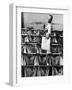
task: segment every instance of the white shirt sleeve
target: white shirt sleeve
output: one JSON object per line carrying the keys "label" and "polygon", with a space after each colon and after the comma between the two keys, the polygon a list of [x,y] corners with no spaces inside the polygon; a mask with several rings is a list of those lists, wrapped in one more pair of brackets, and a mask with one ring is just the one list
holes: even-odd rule
{"label": "white shirt sleeve", "polygon": [[48,34],[52,33],[51,32],[51,24],[48,23],[46,27],[47,31],[48,29]]}

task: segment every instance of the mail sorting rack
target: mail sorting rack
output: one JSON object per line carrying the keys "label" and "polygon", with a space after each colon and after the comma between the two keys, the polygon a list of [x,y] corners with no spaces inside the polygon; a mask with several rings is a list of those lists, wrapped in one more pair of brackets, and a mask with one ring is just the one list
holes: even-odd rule
{"label": "mail sorting rack", "polygon": [[46,50],[42,50],[41,46],[42,42],[42,37],[46,37],[46,32],[47,31],[38,29],[36,30],[32,28],[22,28],[21,31],[21,77],[26,77],[41,76],[50,76],[63,75],[63,31],[52,30],[50,36],[50,53],[46,53],[48,52]]}

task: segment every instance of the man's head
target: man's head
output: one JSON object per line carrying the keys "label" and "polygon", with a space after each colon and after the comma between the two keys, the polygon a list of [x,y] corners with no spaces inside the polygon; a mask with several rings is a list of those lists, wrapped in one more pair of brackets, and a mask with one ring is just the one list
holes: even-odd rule
{"label": "man's head", "polygon": [[48,23],[51,23],[53,19],[53,16],[51,15],[49,15],[48,19]]}

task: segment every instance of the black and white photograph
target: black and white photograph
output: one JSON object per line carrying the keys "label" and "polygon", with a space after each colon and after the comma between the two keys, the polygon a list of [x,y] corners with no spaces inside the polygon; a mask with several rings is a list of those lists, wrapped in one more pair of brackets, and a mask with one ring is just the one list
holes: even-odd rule
{"label": "black and white photograph", "polygon": [[69,39],[68,36],[70,32],[69,30],[71,29],[70,26],[70,13],[68,8],[56,7],[48,7],[50,6],[44,7],[26,6],[18,4],[13,4],[11,5],[10,6],[10,35],[9,33],[10,41],[9,45],[10,47],[10,56],[9,61],[10,59],[9,68],[10,66],[9,72],[10,70],[9,76],[10,84],[15,86],[16,85],[34,85],[47,85],[47,89],[49,84],[62,83],[60,84],[70,82],[70,66],[71,62],[69,50],[69,46],[71,51],[71,44],[69,44],[69,40],[71,42],[71,38]]}
{"label": "black and white photograph", "polygon": [[44,13],[21,12],[21,77],[31,77],[48,76],[62,76],[64,74],[63,71],[63,14]]}

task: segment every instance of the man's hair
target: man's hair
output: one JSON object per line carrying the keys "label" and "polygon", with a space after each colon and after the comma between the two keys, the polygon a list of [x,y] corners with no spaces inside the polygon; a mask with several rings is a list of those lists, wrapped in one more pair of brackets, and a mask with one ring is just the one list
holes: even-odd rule
{"label": "man's hair", "polygon": [[51,23],[53,19],[53,16],[52,15],[48,15],[51,17],[48,21],[48,23]]}

